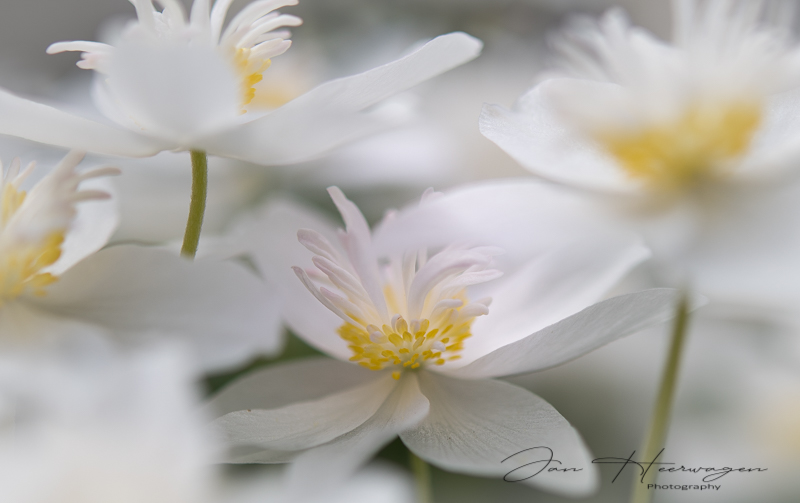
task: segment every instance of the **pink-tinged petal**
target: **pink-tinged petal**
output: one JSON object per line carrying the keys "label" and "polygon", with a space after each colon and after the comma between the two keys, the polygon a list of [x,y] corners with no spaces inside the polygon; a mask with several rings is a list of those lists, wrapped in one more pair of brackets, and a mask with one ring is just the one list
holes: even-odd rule
{"label": "pink-tinged petal", "polygon": [[70,269],[55,283],[49,287],[46,296],[28,301],[50,312],[106,328],[123,341],[134,344],[147,336],[177,338],[189,345],[205,369],[219,369],[237,365],[257,355],[276,353],[283,343],[276,294],[261,279],[237,264],[199,260],[193,263],[167,251],[126,245],[105,249],[89,257]]}
{"label": "pink-tinged petal", "polygon": [[[430,412],[420,425],[401,434],[401,439],[414,453],[431,464],[446,470],[480,476],[505,477],[509,481],[520,481],[539,488],[572,497],[587,496],[596,490],[599,480],[596,468],[591,462],[591,455],[575,429],[547,402],[527,390],[502,381],[480,380],[472,381],[450,378],[422,371],[419,378],[421,391],[430,401]],[[549,468],[574,468],[576,471],[550,471]]]}
{"label": "pink-tinged petal", "polygon": [[[374,416],[357,428],[328,443],[307,451],[296,458],[287,473],[287,492],[298,501],[304,501],[319,494],[323,488],[332,487],[346,480],[363,464],[382,447],[402,432],[414,427],[428,414],[430,404],[427,398],[421,393],[416,374],[406,373]],[[314,481],[313,485],[308,483],[311,477]]]}
{"label": "pink-tinged petal", "polygon": [[247,237],[246,247],[260,271],[275,288],[281,300],[281,313],[286,324],[298,335],[311,345],[330,355],[346,361],[353,355],[345,341],[340,338],[336,331],[344,322],[324,306],[304,285],[292,268],[299,267],[307,270],[313,267],[312,258],[313,254],[298,241],[298,231],[303,228],[317,231],[332,244],[337,242],[335,225],[323,217],[296,204],[285,201],[272,201],[248,222],[242,224],[240,234]]}
{"label": "pink-tinged petal", "polygon": [[589,307],[578,313],[533,334],[498,349],[461,368],[452,371],[450,375],[470,379],[505,376],[527,373],[550,368],[572,360],[617,339],[637,332],[645,328],[666,322],[674,316],[678,292],[671,289],[653,289],[612,298]]}
{"label": "pink-tinged petal", "polygon": [[175,145],[141,135],[135,132],[103,124],[64,112],[55,108],[16,96],[4,90],[0,90],[0,133],[48,144],[96,153],[132,157],[143,157],[153,155],[163,150],[174,148]]}

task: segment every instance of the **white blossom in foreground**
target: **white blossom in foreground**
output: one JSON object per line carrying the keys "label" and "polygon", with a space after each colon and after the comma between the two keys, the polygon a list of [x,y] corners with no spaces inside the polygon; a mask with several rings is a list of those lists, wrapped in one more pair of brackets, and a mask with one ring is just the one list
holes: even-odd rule
{"label": "white blossom in foreground", "polygon": [[280,346],[280,323],[271,292],[259,278],[235,264],[206,261],[191,263],[167,251],[127,245],[100,250],[116,228],[117,214],[107,192],[83,186],[117,170],[103,169],[80,173],[75,170],[84,155],[73,151],[27,193],[20,187],[35,165],[21,171],[17,160],[2,175],[0,193],[0,345],[4,350],[38,348],[42,343],[91,332],[135,344],[145,337],[179,338],[189,345],[205,367],[218,368],[237,364],[262,352],[275,352]]}
{"label": "white blossom in foreground", "polygon": [[[356,206],[335,187],[329,191],[347,226],[344,232],[294,207],[276,203],[252,227],[263,232],[264,245],[255,245],[254,259],[282,290],[284,319],[296,334],[336,359],[317,358],[275,366],[239,380],[216,396],[208,407],[222,416],[213,423],[231,445],[230,462],[293,462],[288,477],[298,497],[316,490],[307,480],[311,476],[322,484],[344,477],[398,435],[417,456],[441,468],[468,474],[498,477],[537,459],[540,453],[530,450],[503,464],[504,459],[522,450],[539,446],[549,446],[563,465],[581,469],[573,472],[542,472],[526,482],[564,494],[583,495],[593,491],[598,481],[588,452],[571,425],[544,400],[521,388],[492,378],[541,370],[568,361],[608,342],[670,317],[676,295],[670,290],[652,290],[619,297],[589,306],[624,274],[648,255],[635,240],[610,235],[607,247],[573,247],[585,229],[561,229],[558,235],[531,236],[533,228],[518,226],[517,233],[506,233],[506,244],[538,250],[520,262],[518,250],[508,250],[505,263],[501,251],[467,232],[473,244],[453,242],[434,253],[412,244],[427,232],[446,237],[452,230],[435,225],[453,215],[485,214],[471,221],[475,229],[502,228],[507,221],[524,221],[521,215],[504,215],[505,203],[524,204],[532,193],[508,184],[488,191],[480,187],[450,198],[427,193],[423,205],[387,217],[373,242],[368,224]],[[305,249],[288,241],[294,233]],[[502,277],[496,263],[513,272]],[[430,230],[415,224],[432,221]]]}
{"label": "white blossom in foreground", "polygon": [[792,17],[778,8],[789,4],[727,0],[675,0],[675,37],[670,45],[629,24],[622,11],[612,10],[598,21],[580,19],[558,39],[555,47],[562,56],[562,72],[550,75],[520,98],[512,111],[493,105],[485,105],[480,122],[481,132],[535,174],[582,191],[595,202],[592,212],[608,214],[611,221],[639,229],[646,237],[664,281],[688,281],[714,299],[736,304],[792,308],[800,296],[794,277],[799,271],[800,235],[792,230],[799,224],[797,165],[800,160],[800,135],[796,120],[800,106],[800,51],[785,23]]}
{"label": "white blossom in foreground", "polygon": [[148,156],[164,150],[202,150],[211,154],[265,164],[288,164],[317,156],[339,144],[395,124],[403,114],[389,106],[375,106],[398,93],[476,57],[481,50],[481,42],[463,33],[452,33],[437,38],[400,59],[360,74],[330,81],[276,109],[260,108],[257,84],[267,70],[271,59],[289,48],[288,32],[280,28],[299,25],[299,18],[274,12],[277,8],[295,4],[297,0],[258,0],[250,4],[225,25],[225,20],[231,0],[217,0],[211,10],[208,0],[195,0],[188,18],[178,0],[162,1],[163,10],[156,9],[151,0],[133,0],[139,21],[129,26],[114,45],[80,41],[52,44],[49,52],[80,51],[84,57],[77,65],[97,72],[94,96],[97,108],[117,125],[112,126],[86,119],[0,91],[0,133],[71,148],[122,156]]}

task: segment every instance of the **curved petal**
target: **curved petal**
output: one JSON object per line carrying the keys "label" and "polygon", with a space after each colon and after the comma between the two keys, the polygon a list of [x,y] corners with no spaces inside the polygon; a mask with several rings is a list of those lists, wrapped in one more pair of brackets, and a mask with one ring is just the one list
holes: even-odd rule
{"label": "curved petal", "polygon": [[256,446],[271,450],[291,451],[310,448],[330,441],[356,428],[372,417],[394,388],[396,383],[389,373],[383,373],[365,384],[315,400],[296,403],[275,409],[247,409],[229,413],[215,420],[211,425],[220,435],[224,442],[232,446]]}
{"label": "curved petal", "polygon": [[[611,158],[601,151],[598,147],[564,124],[554,112],[548,93],[560,86],[581,86],[598,93],[611,84],[594,82],[578,81],[574,79],[551,79],[535,87],[520,98],[512,112],[497,105],[484,105],[480,120],[481,133],[504,150],[524,167],[543,178],[567,185],[595,191],[626,194],[635,192],[636,184],[630,180]],[[581,94],[585,91],[572,91]]]}
{"label": "curved petal", "polygon": [[276,352],[282,344],[276,295],[257,277],[236,264],[206,261],[189,262],[167,251],[131,246],[117,246],[100,251],[73,267],[49,288],[46,297],[29,301],[51,312],[108,328],[125,341],[134,342],[150,334],[161,334],[168,337],[177,337],[189,344],[205,369],[218,369],[238,364],[258,354]]}
{"label": "curved petal", "polygon": [[267,368],[250,373],[225,387],[204,405],[204,413],[205,417],[218,417],[236,411],[250,409],[273,409],[286,406],[292,403],[319,399],[325,396],[368,383],[375,378],[375,373],[356,365],[324,357],[315,357],[296,361],[292,361],[271,365]]}
{"label": "curved petal", "polygon": [[248,238],[246,246],[259,269],[269,282],[274,285],[282,300],[281,313],[288,326],[308,343],[326,353],[342,360],[348,360],[352,354],[347,345],[335,332],[344,322],[322,305],[306,288],[292,270],[293,266],[308,268],[312,267],[311,259],[313,255],[298,242],[297,233],[300,229],[313,229],[325,236],[335,247],[338,242],[334,225],[319,215],[288,201],[273,201],[262,209],[250,222],[242,224],[247,230],[239,234]]}
{"label": "curved petal", "polygon": [[67,113],[52,107],[31,101],[14,95],[0,88],[0,133],[57,146],[103,154],[133,157],[143,157],[153,155],[163,150],[174,148],[173,145],[138,134],[134,132],[103,124]]}
{"label": "curved petal", "polygon": [[[77,263],[105,246],[119,224],[119,215],[117,209],[117,202],[113,196],[109,199],[91,201],[78,205],[76,216],[62,246],[62,253],[58,260],[48,271],[56,275],[60,275]],[[81,184],[81,190],[96,190],[110,194],[114,193],[110,180],[95,178],[86,181]]]}
{"label": "curved petal", "polygon": [[748,182],[767,180],[781,180],[787,177],[795,178],[797,161],[800,156],[800,134],[798,134],[800,123],[800,90],[795,89],[774,95],[765,103],[763,122],[752,141],[748,154],[739,167],[739,174]]}
{"label": "curved petal", "polygon": [[[597,489],[599,479],[597,469],[591,462],[591,456],[575,429],[551,405],[527,390],[505,382],[485,380],[471,381],[450,378],[426,372],[420,372],[420,389],[431,403],[430,412],[419,426],[400,434],[402,441],[419,457],[443,469],[472,475],[504,477],[509,481],[521,481],[540,488],[573,497],[587,496]],[[550,471],[554,468],[563,469],[572,468],[576,471]]]}
{"label": "curved petal", "polygon": [[366,109],[390,97],[477,57],[482,47],[480,41],[464,33],[457,32],[437,37],[405,57],[363,73],[327,82],[269,114],[232,130],[206,139],[203,143],[209,152],[263,164],[288,164],[315,157],[340,143],[374,132],[376,127],[386,119],[361,113]]}
{"label": "curved petal", "polygon": [[601,300],[608,291],[635,266],[650,256],[650,251],[639,243],[620,243],[613,240],[596,239],[592,242],[574,243],[553,249],[533,259],[525,266],[502,279],[491,291],[492,302],[488,316],[477,317],[472,328],[473,336],[461,354],[463,362],[469,362],[555,323]]}
{"label": "curved petal", "polygon": [[653,289],[612,298],[589,307],[576,314],[522,339],[502,347],[461,368],[451,371],[451,375],[469,379],[504,376],[532,372],[553,367],[574,359],[617,339],[671,319],[674,315],[678,294],[675,289]]}
{"label": "curved petal", "polygon": [[[318,494],[321,489],[331,487],[346,480],[364,463],[384,445],[402,432],[417,425],[428,413],[430,404],[427,398],[421,393],[416,375],[407,372],[374,416],[357,428],[327,444],[311,449],[297,457],[287,472],[287,492],[298,501],[304,501]],[[310,477],[314,479],[314,484],[308,484]]]}

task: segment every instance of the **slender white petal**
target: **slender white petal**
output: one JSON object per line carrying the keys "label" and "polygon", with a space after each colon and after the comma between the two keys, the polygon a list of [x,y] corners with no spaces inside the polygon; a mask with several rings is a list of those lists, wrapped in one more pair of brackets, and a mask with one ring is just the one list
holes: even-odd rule
{"label": "slender white petal", "polygon": [[280,318],[276,306],[275,294],[257,277],[236,264],[205,261],[189,262],[167,251],[126,245],[105,249],[89,257],[66,272],[57,283],[50,286],[46,296],[30,300],[42,309],[113,330],[114,334],[130,342],[137,341],[148,332],[177,337],[188,343],[207,369],[218,369],[238,364],[260,353],[268,354],[276,352],[281,346]]}
{"label": "slender white petal", "polygon": [[482,45],[480,41],[463,33],[458,32],[438,37],[403,58],[360,74],[327,82],[262,118],[255,120],[233,130],[207,139],[204,143],[209,151],[221,155],[270,164],[284,164],[312,158],[340,143],[368,133],[380,124],[369,115],[360,114],[366,109],[396,94],[477,57]]}
{"label": "slender white petal", "polygon": [[665,322],[674,316],[678,292],[671,289],[653,289],[612,298],[589,307],[576,314],[524,338],[500,348],[459,369],[452,371],[452,375],[470,379],[506,376],[544,370],[570,361],[619,338],[632,334],[645,328]]}
{"label": "slender white petal", "polygon": [[256,446],[271,450],[280,450],[291,451],[310,448],[330,441],[356,428],[373,416],[397,384],[389,373],[385,374],[365,384],[337,393],[333,393],[317,400],[300,402],[275,409],[247,409],[229,413],[212,422],[212,426],[230,446]]}
{"label": "slender white petal", "polygon": [[[421,393],[416,375],[407,372],[374,416],[359,427],[333,441],[306,452],[296,458],[287,475],[289,494],[301,502],[319,493],[322,488],[329,487],[341,482],[350,476],[384,445],[402,432],[417,425],[428,413],[430,404],[427,398]],[[314,479],[314,484],[308,484],[309,477]]]}
{"label": "slender white petal", "polygon": [[153,155],[172,146],[163,140],[147,138],[134,132],[103,124],[67,113],[57,109],[16,96],[0,88],[0,134],[8,135],[67,148],[106,154],[133,157],[143,157]]}
{"label": "slender white petal", "polygon": [[[597,469],[591,462],[591,455],[574,428],[548,403],[527,390],[505,382],[484,380],[472,381],[451,378],[423,371],[419,373],[420,389],[430,402],[430,412],[419,426],[401,433],[401,440],[419,457],[446,470],[481,476],[508,476],[507,480],[514,481],[529,477],[524,483],[572,497],[588,496],[597,488],[599,480]],[[579,471],[563,472],[549,472],[547,468],[574,468]],[[554,460],[548,467],[544,461],[550,459],[550,449]],[[531,476],[541,469],[541,473]]]}

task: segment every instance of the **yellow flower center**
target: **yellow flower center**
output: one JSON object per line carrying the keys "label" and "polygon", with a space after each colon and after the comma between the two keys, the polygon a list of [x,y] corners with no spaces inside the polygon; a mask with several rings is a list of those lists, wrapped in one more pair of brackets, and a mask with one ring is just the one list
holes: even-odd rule
{"label": "yellow flower center", "polygon": [[[10,300],[14,299],[27,292],[40,296],[44,295],[46,286],[56,281],[57,277],[49,273],[40,271],[56,262],[61,255],[61,246],[64,240],[64,231],[57,231],[49,234],[38,243],[10,245],[8,250],[0,250],[0,306]],[[0,234],[24,201],[27,194],[23,191],[18,191],[13,185],[9,184],[3,189],[2,198],[2,207],[0,217]]]}
{"label": "yellow flower center", "polygon": [[246,107],[255,99],[257,92],[255,85],[259,83],[263,78],[263,72],[267,70],[271,64],[271,59],[264,60],[251,57],[251,50],[246,48],[237,48],[233,59],[235,67],[241,79],[242,107],[241,114],[247,113]]}
{"label": "yellow flower center", "polygon": [[[431,318],[407,321],[399,313],[393,317],[390,324],[377,325],[362,323],[362,320],[354,319],[367,329],[348,323],[343,324],[336,332],[348,343],[353,355],[350,360],[372,370],[380,370],[392,366],[399,368],[393,374],[394,379],[399,379],[403,368],[416,369],[425,363],[442,365],[447,361],[457,360],[461,357],[458,353],[463,349],[463,341],[471,336],[471,326],[476,316],[460,316],[461,308],[468,303],[463,289],[457,297],[450,300],[449,305],[433,310]],[[388,307],[392,308],[391,295],[386,295]],[[387,288],[387,294],[392,291]]]}
{"label": "yellow flower center", "polygon": [[633,132],[620,132],[602,133],[597,136],[601,143],[620,163],[630,176],[643,182],[655,189],[674,191],[686,188],[708,179],[725,173],[720,169],[745,153],[762,119],[761,107],[755,103],[741,102],[722,107],[698,106],[691,108],[674,121]]}

